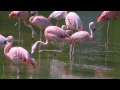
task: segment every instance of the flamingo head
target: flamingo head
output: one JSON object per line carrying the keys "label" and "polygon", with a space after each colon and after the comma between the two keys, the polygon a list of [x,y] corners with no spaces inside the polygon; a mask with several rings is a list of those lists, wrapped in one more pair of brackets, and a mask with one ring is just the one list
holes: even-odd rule
{"label": "flamingo head", "polygon": [[14,39],[13,36],[8,36],[7,38],[7,42],[13,43]]}
{"label": "flamingo head", "polygon": [[9,15],[9,19],[10,17],[14,17],[15,15],[14,11],[13,13],[12,11]]}
{"label": "flamingo head", "polygon": [[90,22],[89,24],[89,28],[93,30],[94,32],[96,30],[95,23],[94,22]]}

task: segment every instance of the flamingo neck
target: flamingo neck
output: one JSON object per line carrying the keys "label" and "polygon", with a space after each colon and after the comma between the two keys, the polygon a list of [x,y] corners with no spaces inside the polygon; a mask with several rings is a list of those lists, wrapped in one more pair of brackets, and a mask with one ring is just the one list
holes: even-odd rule
{"label": "flamingo neck", "polygon": [[12,45],[12,43],[7,43],[7,44],[4,49],[4,53],[7,57],[10,49],[11,49]]}
{"label": "flamingo neck", "polygon": [[91,40],[93,37],[93,32],[90,26],[89,25],[90,35]]}
{"label": "flamingo neck", "polygon": [[47,42],[39,41],[36,43],[43,45],[41,46],[46,46],[50,43],[49,42],[47,38],[46,41]]}
{"label": "flamingo neck", "polygon": [[28,29],[29,27],[32,32],[32,37],[34,38],[36,36],[34,36],[36,33],[34,29],[29,23],[30,22],[24,21],[24,25],[28,27]]}

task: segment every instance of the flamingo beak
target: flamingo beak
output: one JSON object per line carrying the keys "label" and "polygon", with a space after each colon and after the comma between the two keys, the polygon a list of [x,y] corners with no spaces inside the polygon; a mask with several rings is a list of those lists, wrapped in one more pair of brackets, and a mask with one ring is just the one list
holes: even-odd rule
{"label": "flamingo beak", "polygon": [[95,32],[96,28],[93,28],[93,32]]}
{"label": "flamingo beak", "polygon": [[50,15],[48,18],[49,22],[51,19]]}

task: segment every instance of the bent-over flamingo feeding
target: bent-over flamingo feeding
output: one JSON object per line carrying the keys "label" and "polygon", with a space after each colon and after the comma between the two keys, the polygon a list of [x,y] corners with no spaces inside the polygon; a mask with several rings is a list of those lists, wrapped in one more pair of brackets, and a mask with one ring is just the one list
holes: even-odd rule
{"label": "bent-over flamingo feeding", "polygon": [[67,15],[67,11],[55,11],[51,13],[48,18],[49,20],[54,19],[58,20],[57,21],[56,27],[57,26],[59,26],[59,22],[61,19],[65,19]]}
{"label": "bent-over flamingo feeding", "polygon": [[31,54],[33,54],[35,51],[38,45],[40,44],[44,46],[48,45],[49,43],[54,42],[54,43],[57,42],[68,42],[69,44],[70,40],[69,35],[62,29],[56,26],[49,26],[45,29],[44,33],[46,40],[46,42],[38,41],[32,46],[31,50]]}
{"label": "bent-over flamingo feeding", "polygon": [[[52,25],[50,21],[48,20],[49,19],[43,16],[31,16],[29,20],[30,23],[35,26],[39,28],[40,29],[45,29],[47,27]],[[42,30],[40,30],[40,39],[42,36]]]}
{"label": "bent-over flamingo feeding", "polygon": [[27,50],[22,47],[16,46],[17,47],[12,47],[13,42],[14,40],[13,36],[8,36],[7,39],[7,43],[4,49],[4,53],[6,57],[7,57],[16,64],[17,64],[17,73],[18,75],[20,71],[20,69],[18,65],[21,63],[19,62],[23,62],[27,64],[32,64],[33,67],[35,67],[36,63],[34,60],[35,59],[30,58],[30,55]]}

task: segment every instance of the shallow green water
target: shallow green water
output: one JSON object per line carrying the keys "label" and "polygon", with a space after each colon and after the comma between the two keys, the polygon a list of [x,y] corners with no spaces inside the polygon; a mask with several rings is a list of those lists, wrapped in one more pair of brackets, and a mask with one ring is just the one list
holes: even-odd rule
{"label": "shallow green water", "polygon": [[[92,42],[90,42],[83,44],[76,44],[75,49],[75,54],[73,60],[74,61],[70,63],[69,49],[69,45],[65,45],[64,47],[64,51],[61,53],[56,53],[56,55],[55,56],[53,52],[44,52],[40,54],[40,58],[39,59],[39,54],[37,51],[34,55],[34,59],[37,61],[37,65],[36,69],[32,69],[32,68],[33,67],[22,64],[21,67],[21,71],[20,75],[16,75],[16,67],[14,64],[4,57],[3,52],[3,50],[0,50],[1,55],[0,56],[0,78],[3,79],[14,79],[18,78],[23,79],[57,79],[55,78],[62,79],[75,79],[73,78],[81,79],[88,78],[86,79],[108,78],[112,79],[115,78],[119,79],[120,77],[120,38],[119,40],[120,34],[119,36],[120,31],[120,27],[119,22],[120,24],[120,19],[118,20],[114,20],[110,22],[109,35],[109,47],[107,48],[103,47],[106,40],[106,35],[107,23],[103,22],[98,25],[97,24],[97,29],[94,33],[94,38]],[[0,33],[6,36],[11,35],[13,35],[15,39],[14,44],[14,46],[16,46],[18,42],[18,32],[14,25],[14,24],[18,21],[14,18],[9,19],[8,16],[9,11],[5,11],[1,13],[0,14]],[[88,26],[89,22],[94,21],[96,21],[96,19],[101,13],[101,11],[77,11],[81,18],[86,31],[87,29],[88,31]],[[24,39],[22,46],[28,50],[30,53],[31,46],[33,42],[31,39],[31,32],[28,28],[24,26],[22,22],[21,23],[21,33]],[[52,12],[44,11],[40,11],[39,14],[41,14],[45,16],[47,16]],[[37,37],[34,41],[34,42],[38,40],[39,40],[39,29],[35,27],[34,27],[38,33]],[[46,47],[42,47],[42,48],[53,49],[53,45],[51,45]],[[99,29],[99,26],[103,25],[104,24],[103,28]],[[51,22],[54,24],[57,22],[53,21]],[[58,48],[59,44],[54,47]],[[61,23],[61,24],[64,23],[64,19]]]}

